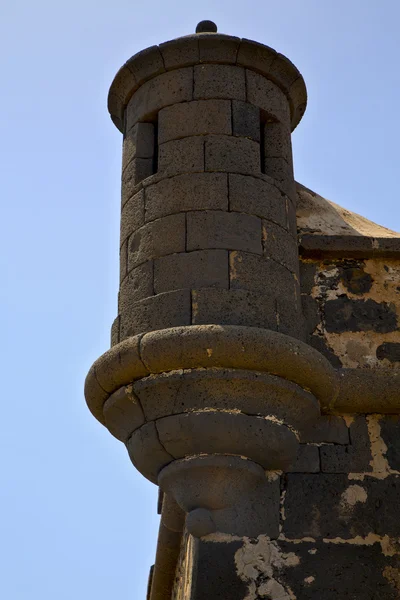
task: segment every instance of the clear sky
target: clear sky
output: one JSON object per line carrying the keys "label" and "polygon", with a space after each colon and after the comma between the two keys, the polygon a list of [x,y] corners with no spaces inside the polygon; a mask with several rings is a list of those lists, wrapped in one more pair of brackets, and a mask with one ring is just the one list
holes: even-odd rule
{"label": "clear sky", "polygon": [[116,313],[118,278],[119,193],[121,136],[109,119],[106,108],[107,91],[114,75],[125,60],[144,47],[193,32],[198,20],[215,19],[221,32],[259,40],[287,55],[304,75],[309,93],[308,111],[293,137],[296,179],[338,203],[388,227],[400,230],[398,162],[400,74],[398,29],[400,6],[397,0],[281,0],[276,2],[224,0],[135,2],[124,0],[2,0],[0,6],[0,54],[2,87],[0,97],[0,179],[2,206],[1,249],[1,390],[0,444],[1,476],[0,501],[0,597],[9,600],[107,600],[121,598],[144,600],[149,568],[153,562],[158,524],[155,487],[134,471],[123,446],[91,416],[83,400],[83,381],[90,364],[109,347],[109,330]]}

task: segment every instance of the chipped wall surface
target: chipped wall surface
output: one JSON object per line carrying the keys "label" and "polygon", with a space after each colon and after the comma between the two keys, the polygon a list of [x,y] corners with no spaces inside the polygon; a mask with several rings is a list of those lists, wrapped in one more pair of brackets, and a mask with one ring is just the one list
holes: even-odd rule
{"label": "chipped wall surface", "polygon": [[309,343],[325,354],[336,367],[357,368],[383,368],[396,369],[400,368],[400,264],[399,260],[379,259],[358,260],[360,259],[334,260],[330,259],[318,262],[304,259],[301,263],[302,298]]}
{"label": "chipped wall surface", "polygon": [[[262,533],[257,539],[241,538],[216,533],[183,545],[177,571],[175,600],[205,600],[209,598],[231,600],[258,600],[262,598],[273,600],[392,600],[400,598],[400,521],[397,508],[400,490],[400,417],[383,415],[346,415],[326,418],[302,445],[298,460],[289,473],[266,473],[270,481],[280,479],[280,507],[270,506],[279,516],[279,533],[274,540]],[[182,596],[182,590],[187,589],[187,564],[196,562],[190,592]]]}

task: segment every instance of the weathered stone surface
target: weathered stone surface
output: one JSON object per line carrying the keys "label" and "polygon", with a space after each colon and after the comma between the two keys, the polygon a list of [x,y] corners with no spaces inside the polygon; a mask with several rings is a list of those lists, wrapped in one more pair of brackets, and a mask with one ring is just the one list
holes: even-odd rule
{"label": "weathered stone surface", "polygon": [[266,157],[264,162],[265,166],[264,172],[271,177],[281,182],[293,182],[293,170],[292,165],[282,158]]}
{"label": "weathered stone surface", "polygon": [[234,251],[230,253],[230,285],[231,289],[244,289],[256,291],[270,297],[271,300],[283,295],[288,296],[290,301],[294,301],[295,288],[294,290],[295,280],[292,274],[282,265],[271,259],[246,252]]}
{"label": "weathered stone surface", "polygon": [[342,417],[329,415],[321,417],[318,421],[314,423],[305,431],[301,433],[301,442],[316,443],[349,444],[350,442],[348,429],[346,423]]}
{"label": "weathered stone surface", "polygon": [[159,48],[163,58],[166,70],[170,70],[192,65],[199,62],[199,51],[198,36],[194,35],[192,36],[186,36],[183,38],[173,40],[160,44]]}
{"label": "weathered stone surface", "polygon": [[118,304],[120,315],[126,311],[129,310],[131,303],[138,301],[153,295],[154,291],[153,280],[153,261],[148,261],[131,270],[120,286],[120,290],[118,298]]}
{"label": "weathered stone surface", "polygon": [[122,245],[120,249],[120,283],[124,280],[127,274],[128,270],[128,244],[127,239]]}
{"label": "weathered stone surface", "polygon": [[274,222],[283,227],[287,226],[286,207],[285,196],[274,186],[259,178],[251,176],[247,176],[236,174],[229,174],[229,201],[231,210],[256,215]]}
{"label": "weathered stone surface", "polygon": [[142,181],[153,174],[154,170],[154,163],[152,158],[134,158],[129,163],[124,170],[122,177],[122,205],[137,191],[136,186]]}
{"label": "weathered stone surface", "polygon": [[261,221],[257,217],[239,213],[216,211],[195,211],[187,214],[187,250],[193,250],[211,248],[220,248],[238,250],[242,250],[258,254],[262,254],[261,235]]}
{"label": "weathered stone surface", "polygon": [[267,295],[246,290],[235,289],[229,290],[220,290],[209,288],[192,291],[192,324],[199,324],[242,325],[265,328],[276,331],[277,329],[277,319],[276,304],[274,299]]}
{"label": "weathered stone surface", "polygon": [[129,271],[136,266],[148,260],[169,254],[185,251],[185,214],[177,214],[164,217],[151,222],[145,225],[132,234],[128,241],[128,269]]}
{"label": "weathered stone surface", "polygon": [[280,158],[285,160],[292,169],[293,166],[291,136],[290,130],[285,124],[274,122],[266,123],[264,130],[264,159],[275,158]]}
{"label": "weathered stone surface", "polygon": [[276,51],[269,47],[251,40],[242,39],[239,48],[237,58],[237,64],[246,67],[248,67],[255,71],[260,71],[263,73],[268,73],[274,60],[277,55]]}
{"label": "weathered stone surface", "polygon": [[147,420],[153,420],[173,414],[211,409],[223,411],[231,410],[238,411],[248,415],[273,416],[301,432],[310,422],[314,423],[319,417],[319,404],[313,396],[295,384],[275,376],[254,371],[227,369],[193,369],[189,370],[178,370],[167,373],[152,375],[134,383],[134,391],[140,401]]}
{"label": "weathered stone surface", "polygon": [[130,129],[124,137],[123,143],[122,164],[122,169],[123,171],[133,158],[153,158],[154,154],[154,146],[155,136],[154,125],[151,123],[138,123],[131,129]]}
{"label": "weathered stone surface", "polygon": [[399,434],[400,428],[400,417],[396,415],[388,415],[379,420],[380,432],[382,440],[386,447],[385,457],[389,466],[393,470],[400,471],[400,438]]}
{"label": "weathered stone surface", "polygon": [[316,473],[320,471],[320,463],[319,452],[318,447],[310,445],[305,444],[301,444],[298,449],[296,460],[292,463],[288,469],[288,473]]}
{"label": "weathered stone surface", "polygon": [[344,474],[292,474],[288,476],[287,490],[285,498],[285,514],[284,533],[287,538],[302,538],[306,537],[335,539],[336,538],[350,539],[359,536],[365,537],[371,534],[378,536],[387,535],[394,539],[400,535],[400,525],[396,515],[391,509],[400,489],[400,478],[394,475],[382,480],[367,477],[364,481],[351,480]]}
{"label": "weathered stone surface", "polygon": [[351,444],[348,446],[329,445],[321,447],[320,451],[321,455],[321,470],[326,473],[362,473],[372,471],[371,462],[372,458],[367,425],[365,418],[361,416],[356,418],[351,424],[349,429]]}
{"label": "weathered stone surface", "polygon": [[158,123],[158,140],[159,144],[172,140],[196,135],[217,134],[225,134],[230,135],[232,132],[232,127],[231,104],[229,100],[213,100],[200,100],[182,103],[167,107],[163,109],[159,112]]}
{"label": "weathered stone surface", "polygon": [[166,215],[180,212],[196,210],[228,210],[228,194],[227,175],[222,173],[192,173],[172,177],[145,188],[145,220],[150,221]]}
{"label": "weathered stone surface", "polygon": [[328,332],[339,333],[345,331],[374,331],[380,333],[384,333],[395,331],[398,326],[397,314],[394,306],[386,302],[378,302],[370,298],[365,300],[351,299],[344,295],[333,300],[328,300],[325,304],[325,318],[326,328]]}
{"label": "weathered stone surface", "polygon": [[193,68],[189,67],[167,72],[155,77],[142,85],[133,95],[126,109],[126,114],[127,132],[139,121],[150,121],[154,118],[158,111],[167,106],[180,102],[190,101],[193,97]]}
{"label": "weathered stone surface", "polygon": [[273,117],[282,123],[289,126],[290,119],[289,106],[288,101],[284,93],[271,81],[260,75],[246,68],[247,101],[261,108],[269,117]]}
{"label": "weathered stone surface", "polygon": [[191,321],[190,290],[179,290],[164,293],[130,304],[128,309],[121,316],[120,334],[121,340],[136,334],[182,325],[189,325]]}
{"label": "weathered stone surface", "polygon": [[150,422],[135,430],[126,442],[126,446],[130,457],[135,467],[148,479],[156,484],[160,470],[171,462],[173,458],[160,443],[156,426],[154,422]]}
{"label": "weathered stone surface", "polygon": [[134,75],[138,85],[140,85],[145,81],[165,71],[163,60],[158,46],[152,46],[139,52],[129,59],[126,64],[129,69]]}
{"label": "weathered stone surface", "polygon": [[261,129],[260,112],[259,108],[246,102],[236,100],[232,100],[232,123],[233,135],[248,138],[260,143],[260,133]]}
{"label": "weathered stone surface", "polygon": [[183,288],[191,288],[212,287],[228,289],[229,285],[228,268],[228,252],[225,250],[202,250],[190,252],[173,254],[156,260],[154,264],[154,288],[156,294],[171,290]]}
{"label": "weathered stone surface", "polygon": [[271,258],[284,266],[293,273],[299,274],[299,264],[297,243],[289,233],[281,227],[267,220],[263,220],[262,224],[264,253],[266,257]]}
{"label": "weathered stone surface", "polygon": [[246,93],[245,72],[243,68],[232,66],[213,64],[194,66],[194,99],[203,99],[214,98],[246,100]]}
{"label": "weathered stone surface", "polygon": [[198,39],[200,55],[200,62],[209,63],[235,64],[238,49],[240,42],[240,38],[237,37],[212,33],[202,33]]}
{"label": "weathered stone surface", "polygon": [[111,329],[111,333],[110,346],[112,347],[120,342],[119,337],[120,319],[120,315],[118,315],[114,320]]}
{"label": "weathered stone surface", "polygon": [[161,443],[168,453],[177,458],[202,454],[230,454],[247,457],[266,469],[279,469],[288,467],[291,463],[297,448],[297,441],[292,431],[272,420],[240,414],[224,412],[207,411],[201,412],[180,414],[167,417],[157,420],[157,429]]}
{"label": "weathered stone surface", "polygon": [[400,343],[396,342],[384,342],[378,347],[376,351],[376,355],[379,360],[387,359],[391,363],[396,363],[400,362]]}
{"label": "weathered stone surface", "polygon": [[127,201],[122,210],[121,217],[120,243],[121,247],[127,238],[144,224],[144,191],[141,190]]}
{"label": "weathered stone surface", "polygon": [[173,175],[181,173],[196,172],[200,172],[204,171],[204,139],[200,136],[196,136],[167,142],[159,146],[159,156],[158,165],[159,171],[169,175]]}
{"label": "weathered stone surface", "polygon": [[113,435],[122,442],[126,442],[129,437],[137,428],[142,426],[145,422],[144,415],[139,401],[132,391],[131,386],[123,386],[108,398],[103,407],[103,412],[106,426]]}
{"label": "weathered stone surface", "polygon": [[209,136],[205,142],[205,171],[227,171],[245,174],[260,174],[260,148],[258,143],[250,139],[227,136]]}

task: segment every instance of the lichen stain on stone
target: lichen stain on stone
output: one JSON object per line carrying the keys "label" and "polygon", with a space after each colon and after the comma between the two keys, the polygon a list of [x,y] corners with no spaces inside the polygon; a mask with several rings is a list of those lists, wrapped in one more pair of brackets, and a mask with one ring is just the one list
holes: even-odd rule
{"label": "lichen stain on stone", "polygon": [[234,280],[238,278],[236,266],[237,262],[242,262],[242,256],[236,251],[231,251],[229,257],[229,265],[230,281]]}
{"label": "lichen stain on stone", "polygon": [[235,560],[236,570],[240,578],[244,581],[248,583],[248,592],[244,600],[257,600],[257,598],[268,598],[272,600],[295,600],[296,597],[288,586],[279,581],[279,575],[281,570],[285,568],[295,567],[300,564],[300,558],[293,552],[286,553],[282,552],[277,543],[270,540],[266,535],[260,535],[255,543],[245,538],[243,546],[235,553]]}
{"label": "lichen stain on stone", "polygon": [[389,357],[381,348],[396,348],[400,341],[400,262],[381,259],[372,259],[364,261],[357,260],[339,261],[325,261],[318,263],[311,295],[317,303],[321,321],[315,328],[313,335],[324,339],[326,345],[340,360],[345,368],[355,368],[359,367],[400,369],[400,361],[396,359],[396,353],[392,352]]}
{"label": "lichen stain on stone", "polygon": [[385,578],[395,589],[400,591],[400,570],[395,568],[391,566],[386,566],[383,571],[383,575]]}
{"label": "lichen stain on stone", "polygon": [[367,494],[366,490],[362,487],[358,485],[350,485],[342,494],[340,504],[341,509],[345,511],[354,507],[358,503],[365,503],[367,500]]}

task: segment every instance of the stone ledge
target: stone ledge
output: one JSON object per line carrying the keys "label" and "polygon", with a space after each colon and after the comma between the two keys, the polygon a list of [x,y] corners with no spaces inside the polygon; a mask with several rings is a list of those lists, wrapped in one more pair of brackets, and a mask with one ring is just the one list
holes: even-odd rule
{"label": "stone ledge", "polygon": [[386,237],[378,238],[360,235],[330,235],[308,234],[301,234],[299,237],[299,252],[301,257],[306,258],[314,258],[318,259],[331,258],[400,258],[400,237]]}
{"label": "stone ledge", "polygon": [[[304,81],[299,71],[286,57],[269,47],[253,41],[216,33],[214,34],[198,34],[182,37],[144,50],[131,57],[119,70],[112,83],[108,98],[108,108],[112,119],[117,128],[122,132],[125,108],[134,93],[142,84],[163,72],[200,64],[220,64],[235,65],[255,71],[275,83],[287,96],[290,106],[292,130],[296,127],[303,115],[307,104],[307,94]],[[232,54],[232,44],[234,40],[235,50]]]}

